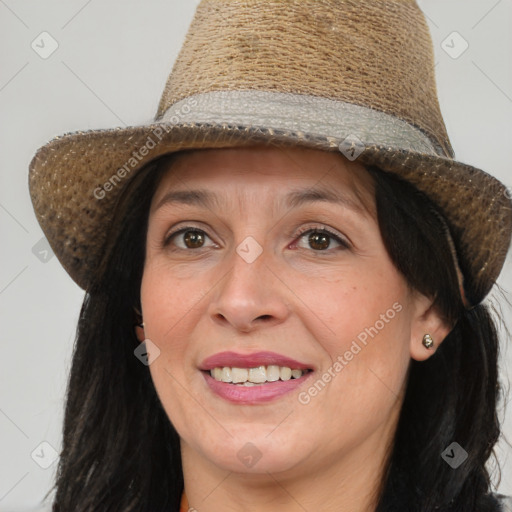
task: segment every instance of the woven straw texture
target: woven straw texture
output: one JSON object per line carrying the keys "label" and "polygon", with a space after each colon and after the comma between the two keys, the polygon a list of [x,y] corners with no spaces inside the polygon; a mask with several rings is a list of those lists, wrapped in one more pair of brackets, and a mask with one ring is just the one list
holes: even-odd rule
{"label": "woven straw texture", "polygon": [[430,34],[423,15],[413,0],[371,0],[371,9],[364,9],[364,2],[353,0],[243,0],[205,0],[200,5],[161,98],[157,116],[161,116],[174,103],[197,92],[250,89],[308,94],[366,106],[395,115],[419,127],[438,143],[447,155],[453,155],[437,99]]}
{"label": "woven straw texture", "polygon": [[[509,247],[512,230],[512,209],[504,186],[485,172],[455,161],[439,108],[434,78],[432,44],[422,13],[413,1],[379,0],[366,1],[322,0],[203,0],[163,93],[154,125],[73,133],[54,138],[37,152],[30,166],[29,185],[36,216],[56,255],[68,273],[84,290],[90,285],[105,249],[119,197],[141,168],[161,155],[183,149],[225,147],[260,144],[299,145],[335,152],[346,135],[342,121],[336,134],[305,133],[300,130],[279,130],[272,126],[229,124],[219,115],[218,124],[193,122],[193,111],[186,123],[158,123],[169,107],[178,101],[215,90],[230,91],[251,90],[313,95],[359,105],[395,116],[420,129],[431,140],[437,154],[426,154],[390,145],[369,143],[359,158],[360,163],[375,165],[404,177],[434,200],[445,215],[455,243],[469,301],[475,305],[486,296],[501,271]],[[99,198],[94,191],[115,179],[115,183]]]}

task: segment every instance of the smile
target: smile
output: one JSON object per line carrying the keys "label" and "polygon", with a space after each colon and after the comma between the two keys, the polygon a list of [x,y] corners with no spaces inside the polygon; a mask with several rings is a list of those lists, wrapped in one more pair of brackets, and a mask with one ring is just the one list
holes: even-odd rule
{"label": "smile", "polygon": [[288,381],[291,379],[297,379],[310,370],[293,369],[285,366],[271,365],[266,366],[261,366],[250,368],[226,367],[217,367],[210,370],[210,376],[219,382],[230,383],[249,387],[277,381]]}
{"label": "smile", "polygon": [[217,396],[232,403],[240,405],[255,405],[275,400],[297,389],[310,377],[314,370],[312,367],[279,354],[271,352],[261,352],[250,354],[241,354],[233,352],[223,352],[207,358],[200,367],[206,382],[211,391]]}

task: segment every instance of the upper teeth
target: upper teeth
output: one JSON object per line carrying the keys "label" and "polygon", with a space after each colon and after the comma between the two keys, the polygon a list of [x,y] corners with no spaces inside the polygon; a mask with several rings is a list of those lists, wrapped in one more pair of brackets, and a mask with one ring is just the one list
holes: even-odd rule
{"label": "upper teeth", "polygon": [[282,367],[275,365],[262,366],[251,368],[223,367],[217,367],[210,370],[210,374],[215,380],[229,383],[240,384],[247,383],[260,384],[266,382],[274,382],[279,380],[286,381],[292,378],[300,378],[306,371],[298,369],[292,369],[288,367]]}

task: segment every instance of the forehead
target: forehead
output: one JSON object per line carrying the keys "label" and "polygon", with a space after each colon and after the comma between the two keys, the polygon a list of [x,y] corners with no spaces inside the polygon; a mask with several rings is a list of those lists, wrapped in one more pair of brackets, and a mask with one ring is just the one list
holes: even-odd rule
{"label": "forehead", "polygon": [[179,153],[166,158],[160,164],[161,177],[152,202],[152,210],[156,209],[162,201],[170,198],[178,203],[192,202],[209,208],[225,206],[232,201],[282,201],[286,198],[289,207],[298,206],[303,203],[315,200],[338,203],[373,214],[375,210],[374,189],[373,179],[362,164],[348,160],[339,153],[303,148],[252,147],[191,151]]}

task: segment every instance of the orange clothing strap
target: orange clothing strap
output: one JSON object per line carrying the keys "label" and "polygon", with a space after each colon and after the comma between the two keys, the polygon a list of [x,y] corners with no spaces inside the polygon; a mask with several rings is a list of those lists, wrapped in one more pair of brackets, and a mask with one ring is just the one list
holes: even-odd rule
{"label": "orange clothing strap", "polygon": [[187,498],[185,492],[183,492],[180,507],[180,512],[188,512],[189,506]]}

